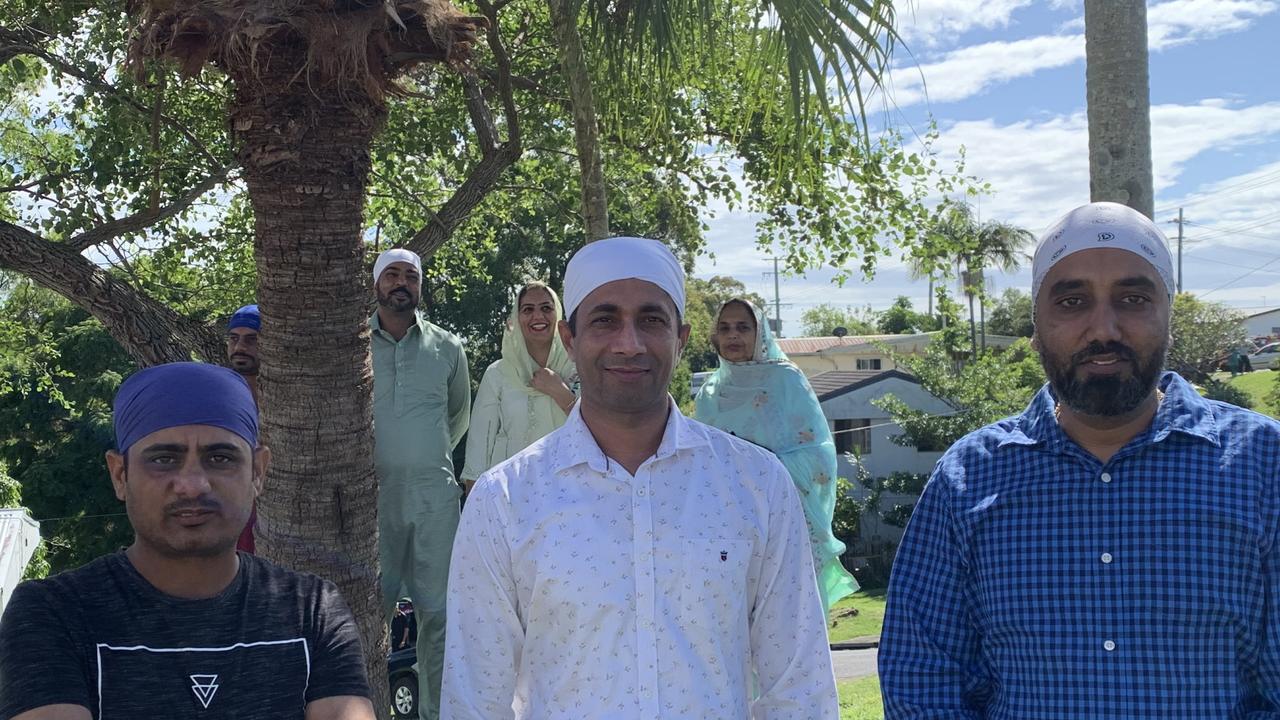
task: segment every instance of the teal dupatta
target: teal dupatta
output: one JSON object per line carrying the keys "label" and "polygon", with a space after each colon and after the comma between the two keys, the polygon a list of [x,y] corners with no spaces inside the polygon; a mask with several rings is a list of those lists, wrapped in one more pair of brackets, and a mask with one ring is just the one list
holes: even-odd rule
{"label": "teal dupatta", "polygon": [[[836,454],[833,439],[822,409],[804,374],[787,357],[776,342],[760,310],[743,301],[732,299],[749,307],[757,325],[755,351],[750,362],[730,362],[721,357],[718,370],[702,385],[695,402],[695,419],[767,448],[782,461],[798,490],[807,521],[820,594],[827,611],[842,598],[858,590],[858,584],[838,560],[846,546],[831,534],[836,495]],[[717,324],[724,304],[716,314]]]}

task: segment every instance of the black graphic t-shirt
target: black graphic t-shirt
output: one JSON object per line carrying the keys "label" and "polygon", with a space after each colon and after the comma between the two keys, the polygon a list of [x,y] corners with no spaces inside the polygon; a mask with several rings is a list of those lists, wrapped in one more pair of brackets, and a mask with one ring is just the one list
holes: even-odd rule
{"label": "black graphic t-shirt", "polygon": [[323,698],[343,695],[370,696],[355,619],[333,584],[314,576],[292,572],[252,555],[240,553],[240,569],[233,583],[217,596],[196,601],[169,597],[148,584],[120,551],[49,579],[19,584],[0,621],[0,720],[49,704],[84,705],[97,719],[188,718],[227,720],[303,718],[306,703]]}

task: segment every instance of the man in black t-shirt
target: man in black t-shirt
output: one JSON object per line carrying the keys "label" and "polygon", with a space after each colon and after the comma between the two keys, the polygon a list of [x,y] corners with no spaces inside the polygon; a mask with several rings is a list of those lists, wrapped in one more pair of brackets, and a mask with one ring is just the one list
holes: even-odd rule
{"label": "man in black t-shirt", "polygon": [[0,720],[63,720],[183,718],[220,719],[374,720],[355,620],[333,584],[313,576],[296,573],[234,550],[269,462],[269,451],[257,443],[257,413],[245,380],[226,368],[179,362],[142,370],[123,383],[114,403],[117,451],[107,452],[107,462],[117,495],[124,503],[136,537],[131,547],[50,579],[19,584],[0,621]]}

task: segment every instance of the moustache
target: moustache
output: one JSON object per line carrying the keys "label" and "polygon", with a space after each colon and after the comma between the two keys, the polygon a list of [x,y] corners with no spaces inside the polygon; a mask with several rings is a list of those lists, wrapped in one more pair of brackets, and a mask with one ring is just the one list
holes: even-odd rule
{"label": "moustache", "polygon": [[1134,363],[1136,359],[1136,353],[1130,348],[1117,341],[1112,341],[1105,343],[1094,341],[1083,349],[1073,354],[1070,359],[1071,365],[1075,367],[1083,364],[1098,356],[1105,355],[1112,355],[1119,359]]}
{"label": "moustache", "polygon": [[206,498],[198,498],[194,500],[179,501],[166,505],[164,509],[166,514],[173,514],[195,510],[206,511],[220,513],[221,509],[221,504],[214,500]]}
{"label": "moustache", "polygon": [[231,357],[234,358],[245,358],[251,360],[256,359],[252,355],[245,353],[233,353]]}

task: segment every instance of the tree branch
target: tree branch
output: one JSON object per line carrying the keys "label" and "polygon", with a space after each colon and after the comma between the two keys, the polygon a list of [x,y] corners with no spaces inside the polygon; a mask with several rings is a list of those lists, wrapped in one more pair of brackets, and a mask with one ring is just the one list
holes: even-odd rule
{"label": "tree branch", "polygon": [[[74,64],[59,57],[46,49],[35,39],[17,30],[0,26],[0,57],[11,57],[22,54],[28,54],[43,60],[61,73],[80,80],[90,89],[113,96],[148,117],[153,115],[155,108],[139,101],[116,86],[99,77],[90,74]],[[184,136],[215,167],[223,164],[191,130],[171,116],[162,113],[158,116],[169,126]]]}
{"label": "tree branch", "polygon": [[492,114],[474,78],[465,78],[468,111],[481,146],[482,158],[471,170],[466,179],[431,218],[430,222],[410,239],[406,246],[423,257],[429,257],[449,239],[455,229],[494,188],[499,178],[521,155],[521,132],[513,94],[511,76],[511,61],[499,34],[498,11],[489,0],[478,0],[478,6],[489,21],[486,36],[497,66],[496,83],[503,107],[507,140],[498,145]]}
{"label": "tree branch", "polygon": [[0,266],[23,274],[43,286],[53,290],[88,312],[103,325],[116,341],[142,366],[192,359],[193,354],[207,361],[221,362],[223,351],[220,335],[209,327],[183,316],[113,276],[64,243],[52,242],[16,225],[0,220]]}
{"label": "tree branch", "polygon": [[173,217],[189,208],[197,199],[214,187],[227,179],[230,168],[222,166],[173,202],[164,207],[147,209],[121,219],[110,221],[72,237],[66,242],[67,246],[77,251],[81,251],[131,232],[136,232]]}

